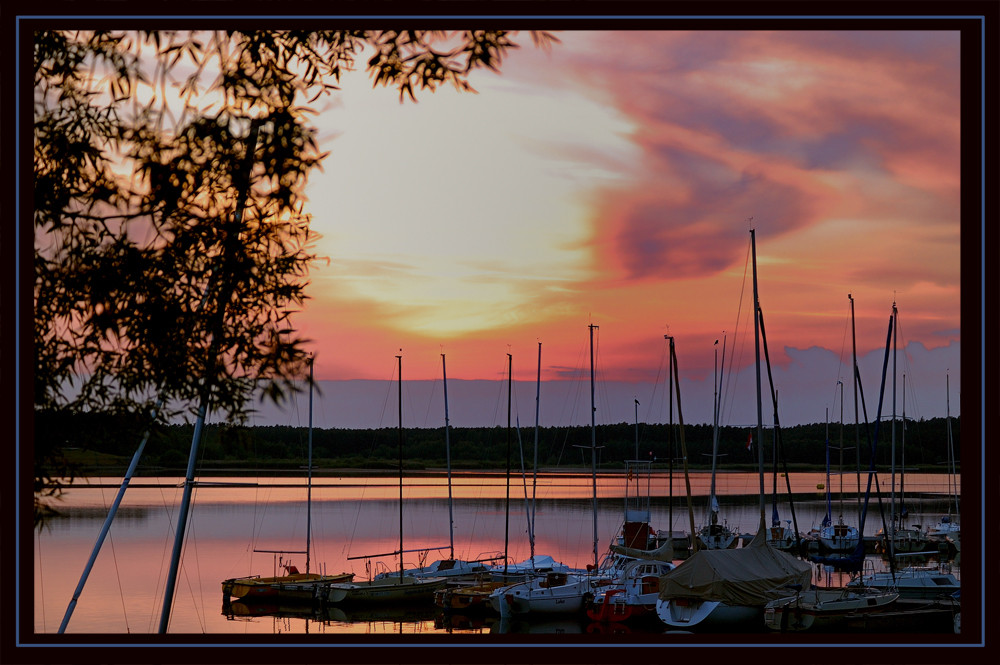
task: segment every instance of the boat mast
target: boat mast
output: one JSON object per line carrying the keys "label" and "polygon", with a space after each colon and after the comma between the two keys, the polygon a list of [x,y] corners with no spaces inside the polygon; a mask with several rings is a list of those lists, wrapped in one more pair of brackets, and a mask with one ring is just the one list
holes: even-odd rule
{"label": "boat mast", "polygon": [[950,415],[950,376],[946,372],[946,417],[948,449],[948,459],[950,476],[949,479],[949,521],[951,520],[952,512],[952,501],[954,501],[956,517],[959,512],[957,488],[958,485],[956,475],[956,461],[953,448],[953,439]]}
{"label": "boat mast", "polygon": [[843,422],[843,382],[839,380],[837,383],[840,388],[840,430],[839,453],[839,461],[838,472],[840,483],[839,501],[840,507],[839,522],[843,521],[843,459],[843,435],[844,431]]}
{"label": "boat mast", "polygon": [[718,520],[718,506],[716,496],[716,477],[718,446],[718,340],[715,340],[714,347],[714,365],[713,376],[714,382],[713,405],[713,433],[712,466],[710,489],[709,514],[709,525],[715,525]]}
{"label": "boat mast", "polygon": [[[894,543],[898,523],[901,528],[901,517],[896,514],[896,472],[895,468],[896,458],[896,382],[897,370],[896,366],[897,336],[897,326],[893,325],[893,350],[892,354],[893,368],[892,395],[891,449],[891,510],[892,520],[890,524],[891,537]],[[897,313],[896,302],[892,303],[892,311],[893,324],[895,324]]]}
{"label": "boat mast", "polygon": [[859,412],[858,379],[858,374],[856,340],[855,315],[854,301],[852,296],[849,292],[848,297],[850,302],[851,316],[852,342],[852,372],[854,391],[854,405],[855,425],[856,447],[855,445],[856,457],[857,496],[858,508],[858,515],[859,523],[863,522],[862,516],[861,473],[861,451]]}
{"label": "boat mast", "polygon": [[635,460],[638,461],[639,457],[639,439],[638,416],[638,407],[640,404],[637,398],[634,398],[635,414]]}
{"label": "boat mast", "polygon": [[825,411],[826,415],[825,443],[826,481],[826,495],[827,511],[823,526],[825,527],[832,524],[831,488],[830,483],[830,452],[829,429],[829,410],[827,406]]}
{"label": "boat mast", "polygon": [[598,567],[598,538],[597,515],[596,457],[596,422],[595,389],[594,356],[593,337],[594,329],[599,327],[592,324],[589,325],[590,339],[590,373],[591,395],[591,441],[592,463],[593,503],[593,540],[594,570],[596,571]]}
{"label": "boat mast", "polygon": [[[673,435],[673,376],[672,372],[673,362],[673,357],[672,353],[668,353],[668,373],[669,381],[668,398],[669,412],[668,441],[669,496],[668,509],[669,538],[673,541],[673,520],[672,516],[673,500],[673,479],[672,475],[673,469],[674,447],[672,433]],[[673,338],[668,335],[664,335],[664,339],[668,340],[671,352],[673,348]]]}
{"label": "boat mast", "polygon": [[763,468],[762,421],[762,406],[760,360],[760,317],[755,238],[755,229],[750,229],[752,247],[753,269],[754,310],[755,328],[755,360],[756,382],[757,420],[758,461],[760,492],[759,497],[760,523],[758,528],[762,530],[765,526],[765,485]]}
{"label": "boat mast", "polygon": [[[512,355],[508,352],[508,389],[507,422],[507,458],[506,481],[505,518],[505,563],[504,572],[506,577],[507,571],[507,556],[509,545],[509,517],[510,495],[511,441],[511,415],[512,373]],[[532,559],[532,568],[534,568],[534,562]]]}
{"label": "boat mast", "polygon": [[[168,574],[166,580],[163,605],[158,630],[162,635],[167,632],[180,561],[193,488],[195,484],[194,477],[196,463],[198,458],[201,438],[209,408],[211,389],[210,374],[205,374],[190,450]],[[236,246],[250,187],[251,172],[254,161],[260,123],[260,118],[251,118],[242,171],[233,175],[238,180],[242,180],[237,196],[236,208],[232,224],[228,224],[222,240],[221,261],[224,268]],[[233,276],[222,274],[222,286],[217,294],[217,308],[209,328],[210,344],[206,358],[210,364],[217,362],[216,356],[221,342],[226,306],[231,297]]]}
{"label": "boat mast", "polygon": [[531,560],[534,561],[535,530],[536,495],[537,481],[538,459],[539,423],[540,399],[541,344],[542,342],[538,342],[538,355],[536,381],[536,402],[534,444],[533,482],[532,497],[532,502],[529,540]]}
{"label": "boat mast", "polygon": [[906,429],[905,406],[905,372],[902,375],[902,410],[900,464],[900,527],[903,528],[903,518],[906,517],[905,496],[905,435]]}
{"label": "boat mast", "polygon": [[110,529],[124,495],[137,467],[150,436],[152,424],[156,419],[163,404],[162,396],[157,402],[150,416],[150,425],[146,430],[141,441],[134,454],[110,509],[76,588],[58,630],[58,634],[63,634],[73,613],[106,537]]}
{"label": "boat mast", "polygon": [[441,353],[444,397],[445,421],[446,459],[447,464],[449,519],[450,551],[450,558],[454,560],[454,540],[453,531],[454,527],[453,510],[452,481],[450,454],[449,415],[448,410],[447,383],[446,377],[445,354]]}
{"label": "boat mast", "polygon": [[401,355],[397,355],[398,367],[398,432],[399,470],[399,540],[400,544],[399,575],[401,584],[404,575],[403,552],[404,552],[403,541],[403,440],[402,417],[402,398]]}
{"label": "boat mast", "polygon": [[306,573],[310,573],[311,526],[311,502],[312,480],[313,454],[313,398],[314,376],[314,365],[315,353],[310,358],[309,393],[308,445],[307,506],[306,547]]}
{"label": "boat mast", "polygon": [[692,552],[696,552],[700,549],[699,540],[696,536],[694,521],[694,512],[691,489],[686,442],[684,435],[684,424],[682,412],[680,387],[674,342],[674,338],[669,336],[671,361],[673,369],[673,378],[676,385],[676,392],[678,411],[679,434],[685,481],[687,502],[689,517],[689,536]]}

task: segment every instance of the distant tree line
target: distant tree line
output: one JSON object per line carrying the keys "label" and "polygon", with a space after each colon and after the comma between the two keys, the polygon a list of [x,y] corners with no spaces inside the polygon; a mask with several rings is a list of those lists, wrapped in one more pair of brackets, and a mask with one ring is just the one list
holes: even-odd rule
{"label": "distant tree line", "polygon": [[[125,469],[145,431],[142,419],[129,415],[98,413],[72,414],[49,410],[44,419],[36,420],[35,449],[62,459],[80,475],[94,472],[93,465]],[[218,471],[252,469],[257,473],[300,470],[308,460],[308,428],[284,426],[246,426],[219,424],[205,427],[199,467]],[[376,429],[313,429],[313,463],[318,468],[397,469],[399,454],[399,433],[395,427]],[[451,459],[453,469],[506,469],[509,439],[513,469],[533,467],[535,428],[526,428],[508,433],[506,427],[452,427],[449,432]],[[590,468],[590,426],[573,427],[544,427],[539,429],[538,468]],[[946,418],[907,421],[905,436],[905,465],[908,470],[916,467],[925,472],[946,471],[948,455]],[[192,425],[161,425],[154,427],[138,471],[146,476],[185,468],[193,430]],[[827,425],[822,423],[780,428],[778,462],[792,469],[824,467],[826,458]],[[403,429],[403,459],[406,470],[446,467],[445,431],[443,427]],[[681,465],[680,428],[676,425],[638,424],[638,457],[666,467],[673,455],[675,466]],[[757,468],[757,432],[748,427],[720,427],[718,467],[723,470],[743,470]],[[624,423],[596,427],[599,469],[623,468],[624,461],[636,458],[636,424]],[[713,436],[711,425],[685,425],[683,432],[691,468],[710,468]],[[843,461],[845,470],[868,467],[870,460],[869,430],[874,435],[875,425],[860,425],[861,457],[856,456],[854,424],[843,426]],[[885,420],[879,428],[874,464],[881,470],[890,466],[892,423]],[[830,460],[834,470],[840,462],[840,424],[829,426]],[[764,428],[765,463],[771,468],[775,429]],[[956,460],[960,460],[960,418],[953,418],[951,424]],[[903,446],[902,421],[896,421],[897,468]],[[749,434],[754,433],[752,451],[746,449]]]}

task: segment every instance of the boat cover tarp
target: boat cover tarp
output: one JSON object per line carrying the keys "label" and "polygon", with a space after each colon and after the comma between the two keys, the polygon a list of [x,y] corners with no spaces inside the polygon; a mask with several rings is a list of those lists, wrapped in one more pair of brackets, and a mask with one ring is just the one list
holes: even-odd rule
{"label": "boat cover tarp", "polygon": [[672,562],[675,557],[672,543],[669,538],[664,544],[653,550],[646,550],[635,548],[631,548],[618,545],[611,545],[611,551],[620,555],[638,559],[659,561]]}
{"label": "boat cover tarp", "polygon": [[659,599],[688,598],[721,602],[731,605],[759,606],[788,594],[786,586],[799,585],[804,589],[809,588],[812,573],[810,564],[800,560],[767,544],[765,530],[761,528],[749,545],[743,548],[714,550],[699,550],[673,570],[660,578]]}

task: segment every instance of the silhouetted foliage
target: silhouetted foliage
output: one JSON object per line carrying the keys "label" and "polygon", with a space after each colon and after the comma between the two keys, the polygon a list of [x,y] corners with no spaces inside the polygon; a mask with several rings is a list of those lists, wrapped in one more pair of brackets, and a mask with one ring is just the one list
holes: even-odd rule
{"label": "silhouetted foliage", "polygon": [[[280,402],[307,373],[306,341],[293,328],[292,316],[304,304],[313,237],[302,193],[309,174],[322,163],[307,104],[336,89],[341,77],[368,48],[367,69],[375,85],[398,88],[401,101],[446,83],[471,91],[468,76],[478,68],[497,70],[506,53],[517,46],[506,31],[214,31],[210,32],[49,30],[34,32],[34,404],[40,420],[56,410],[130,412],[149,422],[158,399],[173,409],[193,409],[201,402],[239,423],[255,393]],[[59,460],[58,448],[37,449],[36,484],[65,474],[47,468]],[[531,33],[537,45],[546,46],[555,39],[546,33]]]}
{"label": "silhouetted foliage", "polygon": [[[236,472],[251,470],[255,473],[300,471],[308,459],[308,429],[303,427],[274,426],[207,425],[202,469]],[[398,464],[398,429],[390,427],[375,430],[313,429],[313,459],[318,468],[396,469]],[[120,456],[118,466],[123,468],[140,435],[134,417],[93,414],[62,414],[40,432],[42,446],[54,443]],[[457,469],[504,469],[506,465],[506,430],[502,427],[477,428],[453,427],[450,432],[452,466]],[[539,468],[590,468],[590,427],[540,427]],[[947,471],[947,426],[944,418],[908,422],[905,459],[907,471],[917,467],[926,472]],[[192,425],[157,426],[139,470],[146,475],[183,470],[192,434]],[[780,430],[790,470],[825,467],[825,424],[808,424]],[[408,468],[445,468],[445,435],[442,428],[404,428],[404,466]],[[625,460],[635,459],[635,424],[598,425],[597,430],[598,466],[605,470],[623,468]],[[746,451],[747,428],[721,427],[719,470],[756,471],[758,448]],[[668,468],[670,455],[667,424],[640,425],[639,459],[654,461],[657,468]],[[704,470],[711,468],[712,432],[711,425],[684,425],[691,468]],[[876,464],[880,472],[890,468],[891,430],[885,422],[876,445]],[[853,425],[845,428],[844,472],[854,472],[859,463],[854,451]],[[533,428],[522,430],[524,467],[530,469],[534,461]],[[765,471],[771,471],[773,431],[765,429]],[[956,459],[960,462],[960,418],[951,419]],[[838,432],[831,427],[831,463],[835,472],[838,462]],[[521,459],[515,434],[512,467],[520,471]],[[863,472],[869,467],[869,448],[863,444],[860,465]],[[897,469],[900,464],[901,425],[897,423]],[[675,456],[680,455],[676,430],[673,435]],[[680,461],[675,457],[674,470],[680,470]]]}

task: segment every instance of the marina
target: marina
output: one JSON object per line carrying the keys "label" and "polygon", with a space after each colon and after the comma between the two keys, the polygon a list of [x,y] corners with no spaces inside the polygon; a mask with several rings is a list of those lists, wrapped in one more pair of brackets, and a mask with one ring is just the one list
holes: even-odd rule
{"label": "marina", "polygon": [[[303,534],[307,506],[301,481],[277,478],[245,478],[232,487],[221,478],[203,478],[197,491],[170,631],[224,636],[285,633],[347,635],[393,633],[414,634],[666,634],[671,630],[654,618],[618,623],[594,621],[587,616],[505,617],[485,608],[466,613],[437,607],[432,601],[372,606],[224,598],[218,583],[250,572],[279,574],[283,555],[253,553],[253,547],[299,541]],[[66,633],[124,634],[154,632],[162,590],[165,540],[181,491],[175,478],[140,478],[126,496],[111,534],[107,554],[99,558]],[[313,484],[313,570],[322,573],[353,573],[356,580],[367,580],[382,571],[399,570],[398,556],[352,560],[358,553],[391,552],[398,542],[397,489],[391,478],[376,476],[322,477]],[[54,633],[112,495],[115,479],[109,478],[74,485],[66,494],[61,515],[36,537],[35,631]],[[592,556],[590,474],[539,473],[535,550],[570,568],[584,570]],[[455,556],[470,561],[503,551],[505,524],[504,474],[464,474],[454,479]],[[440,557],[431,549],[448,540],[447,476],[443,473],[424,473],[403,479],[408,549],[403,561],[408,569]],[[911,600],[904,614],[851,619],[844,630],[951,634],[957,605],[951,601]],[[744,535],[759,518],[758,503],[752,495],[755,474],[717,473],[716,492],[730,524]],[[622,473],[599,473],[597,524],[602,554],[620,533],[626,485]],[[910,519],[932,525],[948,510],[948,479],[942,474],[914,474],[907,480],[914,496]],[[651,478],[650,523],[655,531],[684,531],[683,498],[667,499],[668,476],[656,472]],[[789,480],[800,496],[795,505],[801,532],[821,523],[825,508],[824,494],[815,489],[820,473],[792,474]],[[511,497],[509,568],[530,558],[522,494]],[[961,556],[955,549],[933,548],[922,555],[908,555],[903,566],[945,566],[960,580]],[[812,584],[825,588],[845,586],[851,575],[812,563]],[[707,497],[711,481],[708,472],[690,473],[696,503]],[[887,559],[873,550],[866,555],[866,566],[873,571],[887,571]],[[737,632],[768,635],[761,615],[760,622],[741,627]],[[865,540],[874,544],[879,520],[868,520]],[[289,555],[293,564],[302,565],[303,556]]]}

